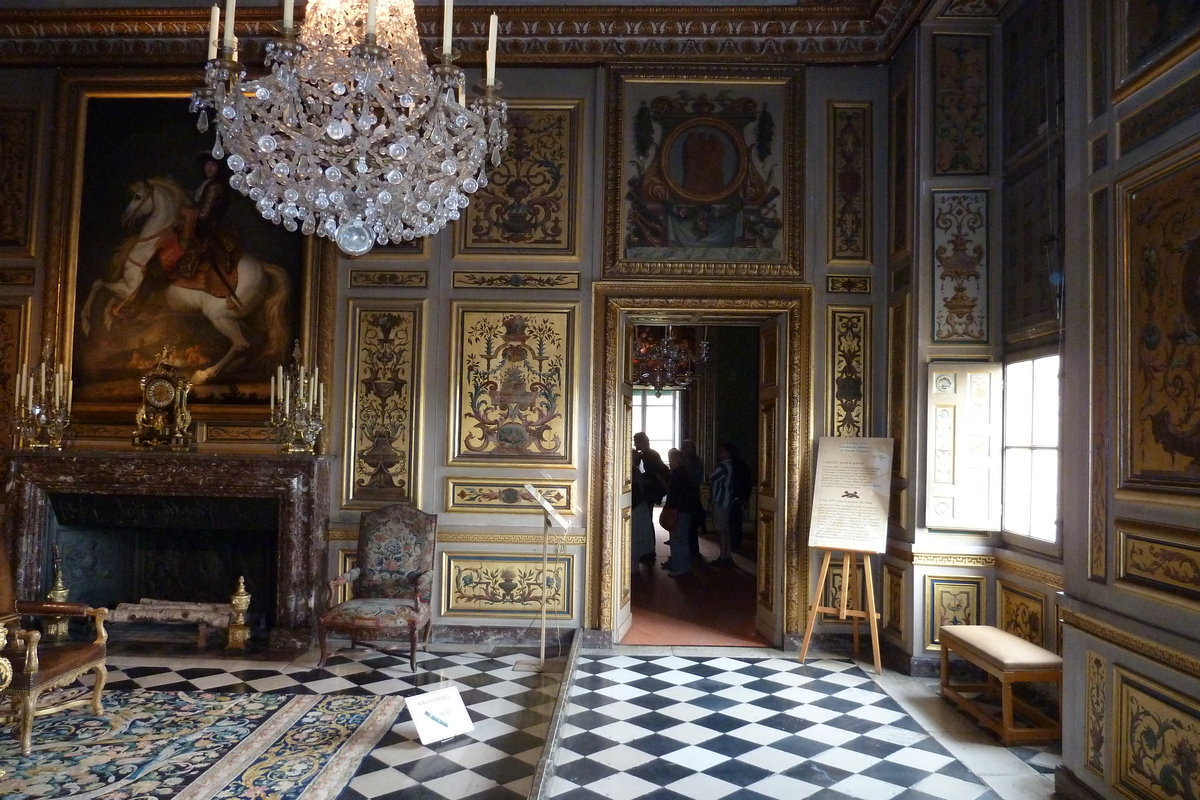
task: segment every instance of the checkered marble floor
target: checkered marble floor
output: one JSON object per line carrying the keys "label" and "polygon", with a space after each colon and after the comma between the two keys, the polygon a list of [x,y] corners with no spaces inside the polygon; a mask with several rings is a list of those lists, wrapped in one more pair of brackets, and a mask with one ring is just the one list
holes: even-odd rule
{"label": "checkered marble floor", "polygon": [[[583,652],[575,657],[574,678],[564,683],[562,659],[552,659],[543,673],[517,670],[517,664],[533,660],[530,652],[497,647],[472,653],[457,645],[453,652],[418,653],[418,672],[409,672],[408,659],[365,649],[340,650],[320,669],[312,652],[293,662],[123,654],[110,656],[108,689],[208,690],[289,693],[413,694],[457,686],[475,727],[469,734],[428,746],[421,745],[407,708],[364,761],[338,800],[569,798],[736,800],[779,798],[929,800],[1048,800],[1053,789],[1050,774],[1060,761],[1057,748],[1002,748],[936,694],[936,685],[892,673],[873,677],[849,659],[814,657],[802,665],[791,655],[759,648],[616,648],[617,652]],[[564,684],[572,687],[554,721],[555,704]]]}
{"label": "checkered marble floor", "polygon": [[549,796],[571,800],[586,798],[685,798],[859,800],[996,800],[999,796],[918,724],[887,692],[852,661],[820,660],[799,664],[795,659],[616,655],[580,657],[556,753]]}

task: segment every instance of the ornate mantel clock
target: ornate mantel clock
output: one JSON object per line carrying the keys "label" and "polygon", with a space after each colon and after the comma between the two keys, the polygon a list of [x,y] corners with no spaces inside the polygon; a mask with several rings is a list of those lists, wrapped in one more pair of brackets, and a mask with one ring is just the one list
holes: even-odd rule
{"label": "ornate mantel clock", "polygon": [[142,404],[134,420],[138,426],[133,436],[134,446],[168,448],[175,450],[185,450],[192,448],[192,436],[190,431],[191,415],[187,405],[187,396],[192,384],[179,374],[178,368],[168,362],[169,351],[164,348],[155,366],[141,378]]}

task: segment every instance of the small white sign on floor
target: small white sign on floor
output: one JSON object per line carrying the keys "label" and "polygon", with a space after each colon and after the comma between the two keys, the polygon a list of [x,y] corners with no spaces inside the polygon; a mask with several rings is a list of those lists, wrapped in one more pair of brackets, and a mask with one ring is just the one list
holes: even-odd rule
{"label": "small white sign on floor", "polygon": [[421,742],[426,745],[456,736],[472,730],[473,725],[456,686],[405,698]]}

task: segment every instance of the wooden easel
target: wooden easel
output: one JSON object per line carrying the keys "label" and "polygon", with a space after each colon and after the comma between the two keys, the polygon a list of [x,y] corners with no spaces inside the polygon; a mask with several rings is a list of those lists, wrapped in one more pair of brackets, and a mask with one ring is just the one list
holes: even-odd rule
{"label": "wooden easel", "polygon": [[[870,558],[874,551],[842,550],[842,565],[843,585],[839,607],[821,606],[820,602],[832,556],[833,550],[825,550],[816,585],[808,611],[808,619],[799,658],[800,663],[805,660],[818,613],[837,614],[840,620],[850,619],[853,623],[853,645],[855,657],[859,652],[859,619],[868,619],[872,642],[875,672],[882,674],[877,620],[880,616],[875,610],[874,585]],[[863,567],[867,608],[863,610],[851,608],[849,599],[859,553],[863,556]]]}

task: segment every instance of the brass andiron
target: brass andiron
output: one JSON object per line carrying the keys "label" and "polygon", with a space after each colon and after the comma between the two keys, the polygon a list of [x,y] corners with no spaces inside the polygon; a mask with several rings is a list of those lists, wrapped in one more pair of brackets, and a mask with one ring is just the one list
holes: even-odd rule
{"label": "brass andiron", "polygon": [[311,454],[315,452],[317,437],[323,429],[324,389],[318,378],[319,367],[307,372],[300,360],[300,350],[298,340],[294,346],[292,362],[286,369],[280,365],[271,380],[271,416],[267,423],[274,430],[273,437],[280,444],[282,452]]}
{"label": "brass andiron", "polygon": [[[70,593],[63,582],[61,552],[58,545],[53,545],[52,550],[52,585],[47,595],[47,600],[55,602],[67,602]],[[43,626],[42,641],[52,642],[60,642],[69,639],[69,619],[62,616],[45,616],[43,620]]]}
{"label": "brass andiron", "polygon": [[244,575],[238,579],[237,589],[231,596],[231,603],[233,614],[228,630],[227,649],[245,649],[249,636],[249,627],[245,621],[245,613],[248,609],[252,595],[246,592],[244,582]]}
{"label": "brass andiron", "polygon": [[48,352],[41,363],[31,371],[27,364],[17,372],[14,405],[14,444],[16,449],[63,449],[70,424],[70,412],[74,382],[67,377],[65,365],[50,363]]}

